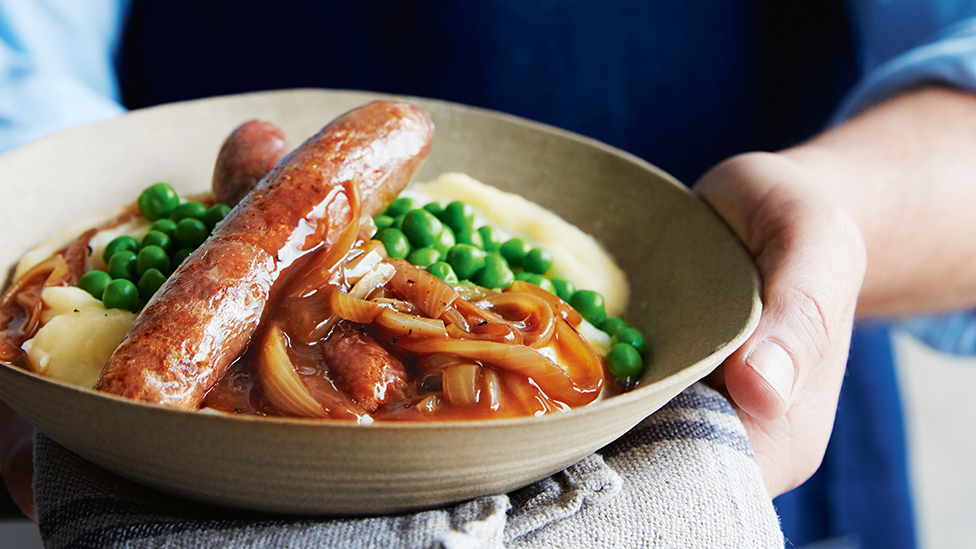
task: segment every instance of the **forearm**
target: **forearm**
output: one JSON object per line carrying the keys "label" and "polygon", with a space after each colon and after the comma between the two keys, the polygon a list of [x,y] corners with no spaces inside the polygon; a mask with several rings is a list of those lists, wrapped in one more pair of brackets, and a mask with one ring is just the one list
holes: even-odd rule
{"label": "forearm", "polygon": [[868,260],[867,271],[858,302],[857,316],[904,315],[976,306],[976,218],[972,211],[976,201],[976,96],[939,88],[931,88],[905,93],[808,142],[783,152],[811,173],[815,191],[850,212],[864,238]]}

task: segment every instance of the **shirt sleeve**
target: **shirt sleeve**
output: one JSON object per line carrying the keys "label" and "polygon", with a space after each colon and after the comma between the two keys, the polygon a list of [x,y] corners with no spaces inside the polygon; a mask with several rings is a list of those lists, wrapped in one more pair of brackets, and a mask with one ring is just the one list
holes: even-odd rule
{"label": "shirt sleeve", "polygon": [[[851,2],[850,8],[863,75],[860,81],[841,104],[832,121],[836,124],[904,91],[927,85],[942,85],[976,93],[976,1],[943,0],[939,1],[907,0],[861,0]],[[918,317],[899,323],[901,327],[926,344],[940,351],[955,354],[976,355],[976,310],[955,313]]]}
{"label": "shirt sleeve", "polygon": [[114,69],[114,55],[121,30],[127,0],[88,0],[81,2],[74,0],[0,0],[0,151],[4,151],[63,129],[113,117],[122,112]]}

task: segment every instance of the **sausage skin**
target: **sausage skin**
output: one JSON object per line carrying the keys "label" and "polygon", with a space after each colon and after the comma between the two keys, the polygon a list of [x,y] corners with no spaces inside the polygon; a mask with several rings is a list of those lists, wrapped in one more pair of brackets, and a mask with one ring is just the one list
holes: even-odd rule
{"label": "sausage skin", "polygon": [[403,397],[408,384],[406,368],[402,362],[379,344],[375,339],[344,322],[340,322],[329,336],[321,345],[322,355],[337,386],[355,402],[368,412],[375,412],[380,405]]}
{"label": "sausage skin", "polygon": [[259,323],[272,286],[280,273],[293,261],[320,244],[331,245],[351,219],[351,208],[342,187],[345,182],[358,181],[363,215],[374,215],[383,209],[409,182],[429,153],[434,125],[425,111],[406,103],[379,100],[340,116],[280,162],[215,230],[214,234],[179,267],[147,305],[104,368],[95,390],[181,409],[197,409],[205,394],[246,347]]}
{"label": "sausage skin", "polygon": [[237,127],[227,138],[219,151],[212,178],[212,187],[216,202],[234,206],[239,202],[279,163],[289,150],[284,132],[273,123],[259,120],[250,120]]}

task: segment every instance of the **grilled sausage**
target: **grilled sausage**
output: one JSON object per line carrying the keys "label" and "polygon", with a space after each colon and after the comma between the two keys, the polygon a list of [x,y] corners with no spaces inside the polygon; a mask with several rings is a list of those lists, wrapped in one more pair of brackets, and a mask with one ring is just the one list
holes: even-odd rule
{"label": "grilled sausage", "polygon": [[256,187],[260,180],[277,165],[289,150],[283,131],[273,123],[256,120],[251,120],[237,127],[227,138],[219,151],[212,178],[212,187],[216,202],[234,206]]}
{"label": "grilled sausage", "polygon": [[434,126],[425,111],[405,103],[385,101],[371,103],[341,116],[281,161],[217,228],[214,234],[180,266],[145,308],[103,370],[95,390],[183,409],[197,409],[205,394],[245,348],[258,325],[272,286],[281,272],[293,261],[319,244],[331,245],[353,217],[342,184],[358,181],[363,215],[378,214],[405,186],[429,153]]}

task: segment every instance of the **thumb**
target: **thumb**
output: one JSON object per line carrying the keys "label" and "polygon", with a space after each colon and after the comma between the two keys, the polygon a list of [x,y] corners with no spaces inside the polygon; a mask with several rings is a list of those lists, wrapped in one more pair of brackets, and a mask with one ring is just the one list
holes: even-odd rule
{"label": "thumb", "polygon": [[749,415],[766,421],[782,417],[798,399],[823,399],[831,403],[826,435],[829,431],[846,361],[858,293],[867,263],[862,238],[849,214],[820,197],[808,174],[794,162],[776,154],[754,153],[730,159],[704,176],[695,190],[726,220],[750,250],[763,277],[763,310],[757,330],[723,365],[724,385],[735,404]]}

